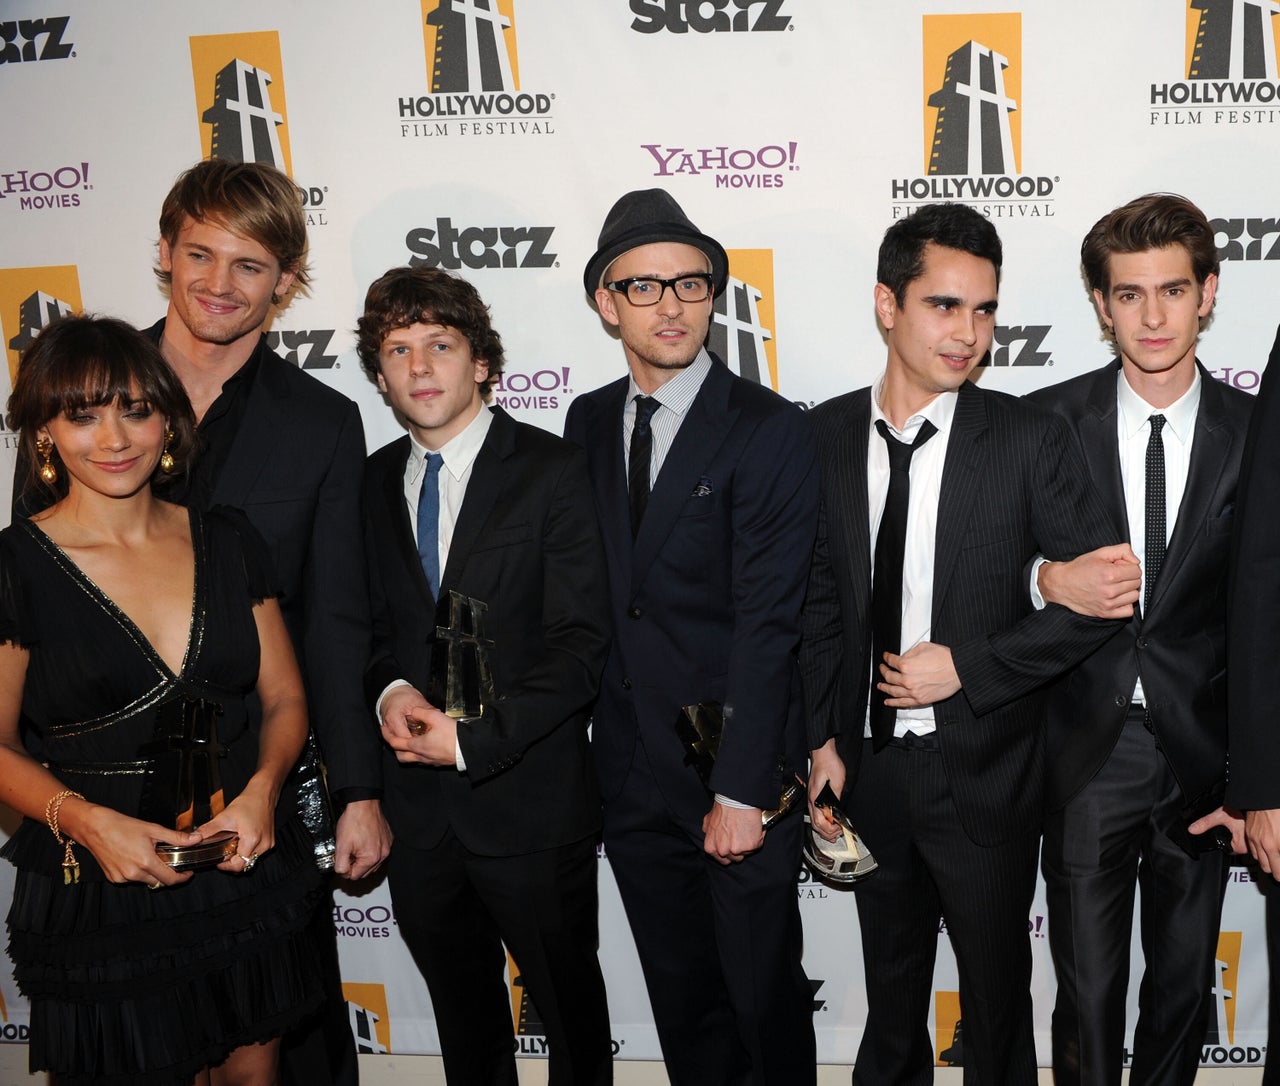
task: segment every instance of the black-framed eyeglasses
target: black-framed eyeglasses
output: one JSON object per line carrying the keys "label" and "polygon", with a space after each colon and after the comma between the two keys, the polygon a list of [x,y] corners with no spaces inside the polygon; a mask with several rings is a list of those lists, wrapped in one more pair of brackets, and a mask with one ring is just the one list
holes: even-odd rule
{"label": "black-framed eyeglasses", "polygon": [[711,293],[713,277],[706,273],[691,273],[669,279],[650,277],[633,277],[604,284],[608,290],[625,295],[631,305],[641,307],[656,305],[661,299],[666,289],[670,288],[681,303],[694,303],[704,301]]}

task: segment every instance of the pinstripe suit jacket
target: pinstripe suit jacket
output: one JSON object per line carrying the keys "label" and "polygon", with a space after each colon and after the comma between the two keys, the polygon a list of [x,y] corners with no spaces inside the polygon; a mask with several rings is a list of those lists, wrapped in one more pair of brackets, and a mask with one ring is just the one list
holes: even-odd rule
{"label": "pinstripe suit jacket", "polygon": [[[950,647],[963,689],[934,706],[941,756],[965,833],[978,844],[995,845],[1039,824],[1042,814],[1044,756],[1043,689],[1048,682],[1093,651],[1118,627],[1116,623],[1082,617],[1054,604],[1037,613],[1029,602],[1026,565],[1038,553],[1064,560],[1116,540],[1065,422],[1040,407],[966,383],[960,387],[944,465],[934,552],[932,642]],[[830,400],[810,413],[817,434],[823,503],[804,614],[801,666],[813,749],[834,735],[848,771],[846,790],[856,787],[871,673],[869,624],[872,546],[869,536],[867,466],[872,389],[868,388]]]}

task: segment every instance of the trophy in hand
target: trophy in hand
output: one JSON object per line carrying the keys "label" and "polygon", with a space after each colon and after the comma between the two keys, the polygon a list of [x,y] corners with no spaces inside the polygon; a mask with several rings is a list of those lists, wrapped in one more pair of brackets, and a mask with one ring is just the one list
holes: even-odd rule
{"label": "trophy in hand", "polygon": [[835,841],[828,841],[816,832],[811,823],[807,825],[803,849],[805,859],[818,875],[834,882],[852,883],[873,872],[879,865],[854,829],[849,818],[840,805],[828,781],[815,799],[815,806],[825,809],[829,815],[839,826],[841,834]]}
{"label": "trophy in hand", "polygon": [[[714,791],[709,784],[725,723],[723,707],[718,703],[699,703],[682,707],[675,722],[675,730],[685,749],[685,763],[692,766],[709,792]],[[797,775],[783,787],[776,808],[762,811],[762,827],[767,830],[790,811],[804,796],[805,782]]]}
{"label": "trophy in hand", "polygon": [[[154,736],[141,752],[149,761],[142,797],[141,818],[190,834],[225,808],[219,763],[226,750],[218,741],[216,723],[223,707],[214,702],[179,696],[158,706]],[[237,855],[239,835],[225,830],[190,846],[157,842],[156,853],[169,866],[179,871],[216,865]]]}
{"label": "trophy in hand", "polygon": [[[496,700],[491,664],[495,643],[486,634],[486,603],[451,589],[437,601],[435,638],[432,647],[430,688],[427,693],[427,700],[446,715],[463,723],[475,721],[483,715],[484,707]],[[411,720],[408,728],[415,734],[423,734],[427,725]]]}

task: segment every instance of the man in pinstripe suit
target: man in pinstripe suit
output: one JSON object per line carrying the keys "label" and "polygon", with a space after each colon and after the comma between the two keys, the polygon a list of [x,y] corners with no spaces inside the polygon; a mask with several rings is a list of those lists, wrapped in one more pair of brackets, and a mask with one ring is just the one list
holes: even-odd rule
{"label": "man in pinstripe suit", "polygon": [[[875,386],[836,398],[813,411],[823,475],[823,506],[805,610],[801,662],[813,752],[810,797],[829,782],[879,861],[880,869],[857,889],[869,1011],[853,1081],[870,1084],[930,1082],[934,1060],[927,1029],[939,921],[945,922],[959,966],[966,1083],[1006,1086],[1036,1082],[1027,922],[1034,889],[1042,803],[1042,687],[1102,643],[1116,625],[1053,605],[1034,612],[1027,594],[1027,563],[1039,553],[1067,558],[1115,541],[1066,425],[1050,413],[967,380],[991,346],[1002,254],[995,228],[963,204],[927,205],[888,229],[880,250],[874,303],[889,347],[885,373]],[[817,830],[834,838],[837,825],[810,803]]]}

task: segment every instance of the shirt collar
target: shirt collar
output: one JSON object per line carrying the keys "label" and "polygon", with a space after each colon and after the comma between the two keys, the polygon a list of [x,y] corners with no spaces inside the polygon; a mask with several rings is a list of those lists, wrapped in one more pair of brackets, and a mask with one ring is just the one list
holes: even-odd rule
{"label": "shirt collar", "polygon": [[[690,365],[678,371],[655,391],[652,395],[661,405],[679,416],[683,416],[693,402],[713,363],[705,348],[701,348]],[[630,377],[626,404],[631,405],[636,395],[645,395]]]}
{"label": "shirt collar", "polygon": [[932,423],[939,434],[947,435],[953,420],[959,392],[944,392],[937,395],[919,411],[909,416],[902,430],[898,430],[880,408],[880,399],[884,378],[883,373],[872,388],[871,422],[873,430],[877,420],[883,419],[896,438],[909,444],[913,442],[922,424],[926,419]]}
{"label": "shirt collar", "polygon": [[1166,430],[1171,432],[1181,444],[1186,444],[1192,435],[1198,411],[1201,392],[1201,376],[1197,365],[1190,388],[1172,404],[1164,408],[1156,408],[1146,402],[1132,389],[1122,367],[1117,376],[1117,405],[1121,419],[1121,435],[1126,439],[1133,438],[1147,423],[1151,414],[1163,414],[1166,420]]}
{"label": "shirt collar", "polygon": [[[465,429],[436,451],[443,457],[443,467],[456,481],[460,481],[472,465],[484,442],[493,419],[492,410],[483,406],[475,418]],[[410,481],[417,479],[424,469],[428,452],[410,432],[409,436],[411,444],[408,471]]]}

